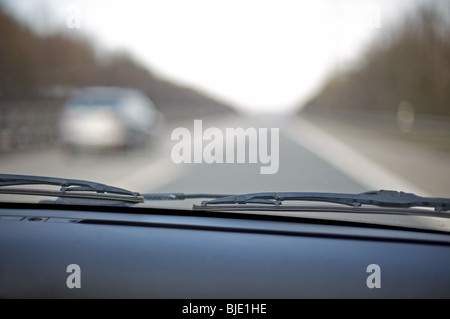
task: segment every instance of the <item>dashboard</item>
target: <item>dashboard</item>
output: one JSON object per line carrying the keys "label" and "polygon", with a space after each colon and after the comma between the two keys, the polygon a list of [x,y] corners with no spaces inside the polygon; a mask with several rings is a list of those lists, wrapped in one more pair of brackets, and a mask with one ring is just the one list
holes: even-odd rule
{"label": "dashboard", "polygon": [[240,213],[186,211],[174,209],[114,207],[14,204],[2,203],[0,207],[0,298],[127,298],[166,299],[244,299],[359,298],[450,298],[450,235],[445,233],[363,223]]}

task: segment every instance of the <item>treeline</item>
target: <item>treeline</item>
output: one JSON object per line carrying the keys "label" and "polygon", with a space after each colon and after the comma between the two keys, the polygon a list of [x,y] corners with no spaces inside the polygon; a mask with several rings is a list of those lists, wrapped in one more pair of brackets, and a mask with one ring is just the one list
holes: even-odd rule
{"label": "treeline", "polygon": [[231,110],[228,106],[212,98],[206,96],[192,89],[175,85],[154,75],[145,67],[125,52],[95,52],[94,47],[88,38],[62,32],[44,36],[36,34],[27,27],[19,23],[12,17],[7,14],[0,5],[0,62],[0,108],[5,105],[5,101],[18,100],[34,100],[55,95],[63,95],[69,92],[71,88],[90,86],[121,86],[138,88],[145,92],[155,103],[158,108],[169,116],[177,114],[184,116],[194,115],[212,112],[222,112]]}
{"label": "treeline", "polygon": [[338,71],[330,77],[319,93],[303,106],[302,112],[330,112],[342,110],[362,110],[372,112],[378,112],[391,113],[396,112],[400,103],[406,102],[413,107],[416,114],[421,114],[437,116],[450,116],[450,16],[450,11],[447,2],[445,6],[447,11],[431,2],[417,8],[398,25],[393,32],[375,40],[358,63],[350,70]]}

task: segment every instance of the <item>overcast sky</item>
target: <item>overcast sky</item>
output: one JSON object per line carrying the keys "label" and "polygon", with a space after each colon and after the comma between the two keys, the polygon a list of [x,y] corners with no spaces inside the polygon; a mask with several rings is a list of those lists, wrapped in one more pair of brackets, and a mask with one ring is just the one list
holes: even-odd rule
{"label": "overcast sky", "polygon": [[376,1],[346,0],[317,0],[313,1],[291,0],[0,0],[26,21],[35,31],[42,32],[52,28],[65,28],[72,32],[83,32],[93,38],[98,45],[110,48],[125,48],[152,69],[167,78],[202,90],[250,111],[289,110],[305,101],[318,89],[331,70],[344,67],[361,52],[370,39],[388,32],[393,21],[405,15],[406,10],[421,0],[380,0]]}

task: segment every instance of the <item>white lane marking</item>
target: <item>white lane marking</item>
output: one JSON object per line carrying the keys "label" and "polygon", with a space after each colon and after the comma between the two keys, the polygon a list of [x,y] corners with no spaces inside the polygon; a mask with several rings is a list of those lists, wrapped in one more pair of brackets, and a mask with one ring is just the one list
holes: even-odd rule
{"label": "white lane marking", "polygon": [[297,118],[283,128],[282,133],[291,140],[319,156],[330,164],[370,190],[377,190],[381,189],[388,190],[395,190],[414,193],[423,196],[429,196],[427,192],[371,160],[337,139],[323,131],[315,125],[301,118]]}

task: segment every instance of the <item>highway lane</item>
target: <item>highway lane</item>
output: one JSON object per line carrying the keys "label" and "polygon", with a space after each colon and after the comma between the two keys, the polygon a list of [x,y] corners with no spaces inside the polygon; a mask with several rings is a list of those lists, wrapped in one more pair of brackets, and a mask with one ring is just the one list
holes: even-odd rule
{"label": "highway lane", "polygon": [[155,191],[167,192],[171,191],[182,192],[208,192],[231,193],[274,191],[334,191],[357,192],[365,190],[363,186],[356,182],[315,154],[297,144],[281,134],[279,141],[279,170],[274,174],[260,174],[261,163],[254,163],[186,164],[179,164],[183,172],[181,176],[162,186]]}
{"label": "highway lane", "polygon": [[279,152],[279,169],[276,174],[268,175],[260,174],[260,164],[225,164],[180,164],[182,174],[175,179],[153,190],[157,192],[179,192],[192,193],[197,192],[234,193],[245,193],[271,191],[309,191],[332,192],[347,192],[351,193],[382,189],[394,189],[424,195],[429,195],[425,190],[361,154],[344,143],[303,119],[295,118],[270,120],[266,118],[247,118],[234,124],[243,127],[280,127]]}

